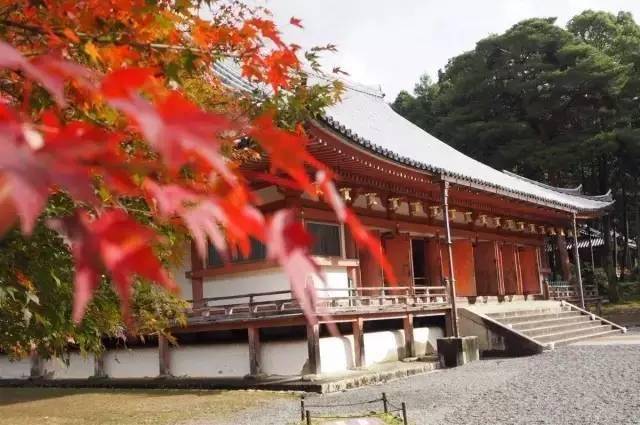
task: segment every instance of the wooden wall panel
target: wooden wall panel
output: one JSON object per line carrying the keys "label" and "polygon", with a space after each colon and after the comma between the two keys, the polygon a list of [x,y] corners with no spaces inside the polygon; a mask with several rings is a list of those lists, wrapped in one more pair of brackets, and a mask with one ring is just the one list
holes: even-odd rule
{"label": "wooden wall panel", "polygon": [[502,286],[500,269],[499,265],[500,261],[498,247],[496,241],[477,241],[474,252],[474,262],[476,282],[476,292],[478,296],[494,296],[502,293],[501,288]]}
{"label": "wooden wall panel", "polygon": [[456,283],[456,296],[477,296],[476,287],[475,267],[474,254],[474,248],[471,240],[465,239],[461,239],[459,240],[454,240],[452,248],[453,252],[454,267],[454,271]]}
{"label": "wooden wall panel", "polygon": [[[361,283],[363,287],[384,287],[383,272],[381,267],[368,250],[364,249],[360,249],[359,251]],[[370,230],[372,237],[379,239],[380,235],[378,230]]]}
{"label": "wooden wall panel", "polygon": [[520,247],[520,259],[523,288],[523,294],[538,294],[541,292],[540,269],[538,261],[538,247]]}
{"label": "wooden wall panel", "polygon": [[[397,286],[413,286],[412,266],[411,264],[412,260],[411,243],[409,234],[397,234],[390,238],[385,238],[383,242],[386,255],[396,275],[398,282]],[[385,284],[389,283],[385,276]]]}
{"label": "wooden wall panel", "polygon": [[520,282],[519,284],[520,278],[517,247],[511,244],[505,244],[501,246],[502,264],[504,288],[504,295],[514,295],[519,294]]}

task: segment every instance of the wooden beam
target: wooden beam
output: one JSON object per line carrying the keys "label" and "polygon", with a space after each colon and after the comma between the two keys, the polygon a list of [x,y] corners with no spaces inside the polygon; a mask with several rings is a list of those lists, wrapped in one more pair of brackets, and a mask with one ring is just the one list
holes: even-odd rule
{"label": "wooden beam", "polygon": [[321,370],[320,345],[319,338],[320,340],[320,324],[316,323],[314,324],[308,323],[306,326],[307,335],[308,355],[308,364],[309,368],[308,372],[311,374],[319,374]]}
{"label": "wooden beam", "polygon": [[404,358],[414,357],[415,355],[414,329],[413,324],[413,315],[409,314],[403,318],[404,338],[404,347],[405,351]]}
{"label": "wooden beam", "polygon": [[258,376],[262,373],[261,366],[261,350],[260,333],[260,329],[255,327],[249,327],[248,330],[249,359],[250,363],[250,375],[254,376]]}
{"label": "wooden beam", "polygon": [[364,328],[363,328],[364,322],[362,318],[358,318],[352,322],[353,335],[354,343],[354,363],[357,368],[364,367],[366,363],[365,362]]}
{"label": "wooden beam", "polygon": [[166,337],[160,334],[158,337],[159,363],[159,376],[171,376],[170,354],[170,350],[169,343]]}

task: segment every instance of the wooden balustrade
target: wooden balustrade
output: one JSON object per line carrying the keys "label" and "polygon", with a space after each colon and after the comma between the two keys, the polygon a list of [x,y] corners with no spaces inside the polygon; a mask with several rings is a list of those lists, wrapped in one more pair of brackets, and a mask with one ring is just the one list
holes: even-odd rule
{"label": "wooden balustrade", "polygon": [[[449,302],[446,287],[440,286],[433,287],[421,286],[406,287],[316,288],[316,301],[311,308],[319,315],[346,313],[361,313],[387,311],[410,311],[425,309],[440,309],[447,308]],[[243,294],[228,296],[204,298],[200,306],[191,308],[187,315],[193,317],[205,317],[214,320],[275,316],[302,313],[301,305],[293,296],[292,292],[288,290]]]}
{"label": "wooden balustrade", "polygon": [[[568,302],[574,302],[580,299],[579,287],[566,281],[549,281],[548,283],[549,299],[570,301]],[[585,303],[590,304],[595,304],[601,302],[602,299],[598,292],[598,289],[596,285],[583,285],[583,290]]]}

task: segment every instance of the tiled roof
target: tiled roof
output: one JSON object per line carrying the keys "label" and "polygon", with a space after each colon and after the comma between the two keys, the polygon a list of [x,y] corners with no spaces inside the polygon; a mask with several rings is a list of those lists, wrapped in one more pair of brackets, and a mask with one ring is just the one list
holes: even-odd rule
{"label": "tiled roof", "polygon": [[[480,186],[484,190],[547,205],[552,205],[565,210],[580,212],[594,212],[610,206],[613,202],[609,194],[600,196],[589,196],[581,194],[581,188],[566,189],[549,186],[511,173],[499,171],[465,155],[421,129],[395,112],[384,99],[384,94],[378,89],[346,81],[344,93],[340,102],[325,109],[319,124],[327,126],[341,134],[346,139],[378,155],[408,166],[453,179],[458,183],[466,182]],[[251,90],[252,86],[240,77],[236,66],[226,63],[218,63],[213,68],[227,84],[241,90]],[[323,76],[316,76],[316,81],[323,82],[328,79]]]}

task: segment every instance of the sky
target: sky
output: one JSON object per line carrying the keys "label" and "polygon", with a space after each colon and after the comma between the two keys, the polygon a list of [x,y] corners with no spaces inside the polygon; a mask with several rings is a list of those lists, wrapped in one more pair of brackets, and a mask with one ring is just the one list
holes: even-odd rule
{"label": "sky", "polygon": [[[556,17],[563,27],[571,17],[586,9],[604,10],[616,13],[621,10],[632,12],[640,20],[640,1],[636,0],[391,0],[252,0],[256,4],[265,6],[271,10],[286,40],[300,45],[304,48],[331,43],[338,45],[338,54],[328,54],[323,63],[328,70],[338,66],[350,74],[350,79],[365,84],[382,87],[388,100],[392,101],[401,89],[411,91],[421,75],[426,73],[436,80],[438,70],[445,66],[449,58],[474,48],[476,42],[489,35],[503,32],[521,20],[533,17]],[[291,16],[301,19],[304,29],[300,29],[289,24]]]}

